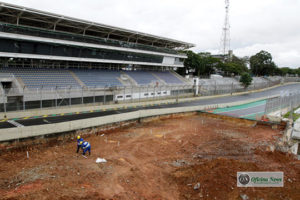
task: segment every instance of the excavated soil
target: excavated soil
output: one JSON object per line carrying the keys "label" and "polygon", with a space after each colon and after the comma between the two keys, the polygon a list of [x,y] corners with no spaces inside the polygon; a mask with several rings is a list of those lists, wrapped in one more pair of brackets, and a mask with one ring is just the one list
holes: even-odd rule
{"label": "excavated soil", "polygon": [[[255,126],[253,122],[229,119],[220,119],[203,115],[194,115],[169,119],[162,119],[130,127],[89,136],[84,138],[92,144],[92,155],[85,158],[76,152],[76,139],[70,142],[60,142],[55,145],[31,148],[28,152],[29,159],[26,151],[16,151],[2,152],[0,156],[0,199],[139,199],[242,199],[242,197],[252,199],[300,199],[300,161],[296,160],[292,155],[273,150],[278,139],[282,136],[280,131],[266,126],[259,125]],[[236,186],[236,175],[237,171],[284,171],[284,188],[240,188]],[[107,159],[107,163],[99,164],[95,162],[98,157]],[[195,190],[194,185],[199,187]]]}

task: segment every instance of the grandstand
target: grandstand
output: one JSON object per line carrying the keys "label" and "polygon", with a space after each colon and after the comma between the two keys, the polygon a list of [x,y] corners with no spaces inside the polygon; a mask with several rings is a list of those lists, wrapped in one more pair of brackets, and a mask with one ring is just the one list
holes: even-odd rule
{"label": "grandstand", "polygon": [[[193,44],[140,32],[60,15],[0,2],[0,105],[0,111],[15,110],[30,108],[46,107],[84,103],[101,102],[132,99],[137,98],[151,98],[169,95],[180,92],[191,92],[192,85],[177,74],[172,70],[183,66],[183,60],[188,57],[178,51],[188,49],[194,46]],[[187,91],[181,91],[184,86]]]}

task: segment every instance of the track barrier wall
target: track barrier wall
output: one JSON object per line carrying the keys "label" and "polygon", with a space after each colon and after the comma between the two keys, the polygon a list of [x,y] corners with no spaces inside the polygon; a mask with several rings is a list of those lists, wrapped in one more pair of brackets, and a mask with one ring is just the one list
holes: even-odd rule
{"label": "track barrier wall", "polygon": [[156,116],[172,114],[190,112],[207,110],[215,108],[220,108],[227,107],[249,103],[262,100],[266,98],[259,98],[250,100],[221,104],[216,104],[201,106],[179,107],[174,108],[152,109],[135,111],[127,113],[118,114],[100,117],[72,121],[53,124],[32,126],[19,127],[13,128],[4,129],[0,129],[0,142],[15,140],[32,137],[48,135],[51,134],[68,132],[100,126],[114,123],[144,118]]}

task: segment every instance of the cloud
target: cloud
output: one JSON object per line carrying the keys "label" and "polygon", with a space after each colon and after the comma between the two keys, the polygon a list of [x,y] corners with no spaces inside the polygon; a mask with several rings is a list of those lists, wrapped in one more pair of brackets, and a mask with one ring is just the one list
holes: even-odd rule
{"label": "cloud", "polygon": [[[52,0],[10,0],[10,3],[16,4],[38,9],[106,24],[158,35],[193,43],[198,46],[193,50],[200,51],[206,51],[217,52],[220,47],[221,35],[225,12],[223,0],[153,0],[149,1],[133,0],[66,0],[62,1]],[[250,56],[262,50],[267,50],[272,54],[275,62],[281,67],[300,67],[300,50],[299,46],[300,36],[300,0],[230,0],[231,47],[236,55],[241,56]]]}

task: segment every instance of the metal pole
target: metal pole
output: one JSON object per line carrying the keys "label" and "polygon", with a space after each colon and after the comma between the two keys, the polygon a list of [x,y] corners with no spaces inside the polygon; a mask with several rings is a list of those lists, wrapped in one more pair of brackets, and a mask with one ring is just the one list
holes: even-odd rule
{"label": "metal pole", "polygon": [[104,100],[103,98],[103,104],[107,103],[106,102],[106,85],[104,88],[104,98],[103,96]]}
{"label": "metal pole", "polygon": [[126,92],[126,86],[124,86],[123,101],[124,100],[125,102],[126,96],[125,98]]}
{"label": "metal pole", "polygon": [[5,89],[3,91],[3,99],[4,111],[5,115],[4,116],[6,119],[6,109],[5,96],[6,96]]}
{"label": "metal pole", "polygon": [[176,102],[178,102],[178,100],[179,90],[177,86],[176,89],[177,93],[176,91],[177,98],[176,96]]}
{"label": "metal pole", "polygon": [[25,85],[23,88],[23,110],[25,111],[26,110],[25,107],[26,106],[25,99]]}
{"label": "metal pole", "polygon": [[81,92],[82,104],[84,104],[83,99],[83,86],[81,89]]}
{"label": "metal pole", "polygon": [[[40,91],[40,109],[42,109],[42,88]],[[40,87],[43,88],[43,87],[44,86]]]}
{"label": "metal pole", "polygon": [[133,102],[133,86],[131,86],[131,102]]}
{"label": "metal pole", "polygon": [[160,92],[159,90],[160,96],[160,100],[162,96],[162,84],[160,87]]}
{"label": "metal pole", "polygon": [[153,86],[153,101],[155,98],[155,86]]}
{"label": "metal pole", "polygon": [[69,106],[71,106],[71,90],[72,86],[70,86],[69,91]]}
{"label": "metal pole", "polygon": [[55,106],[57,109],[57,100],[58,96],[57,93],[58,95],[57,90],[57,86],[55,89],[55,95],[56,93],[55,98]]}
{"label": "metal pole", "polygon": [[217,93],[217,83],[215,79],[215,96]]}
{"label": "metal pole", "polygon": [[149,98],[149,84],[147,87],[147,94],[148,94],[147,98]]}
{"label": "metal pole", "polygon": [[141,93],[141,86],[138,86],[139,90],[139,101],[140,103]]}
{"label": "metal pole", "polygon": [[96,86],[94,87],[93,98],[93,103],[95,104],[96,103],[95,98],[95,96]]}

